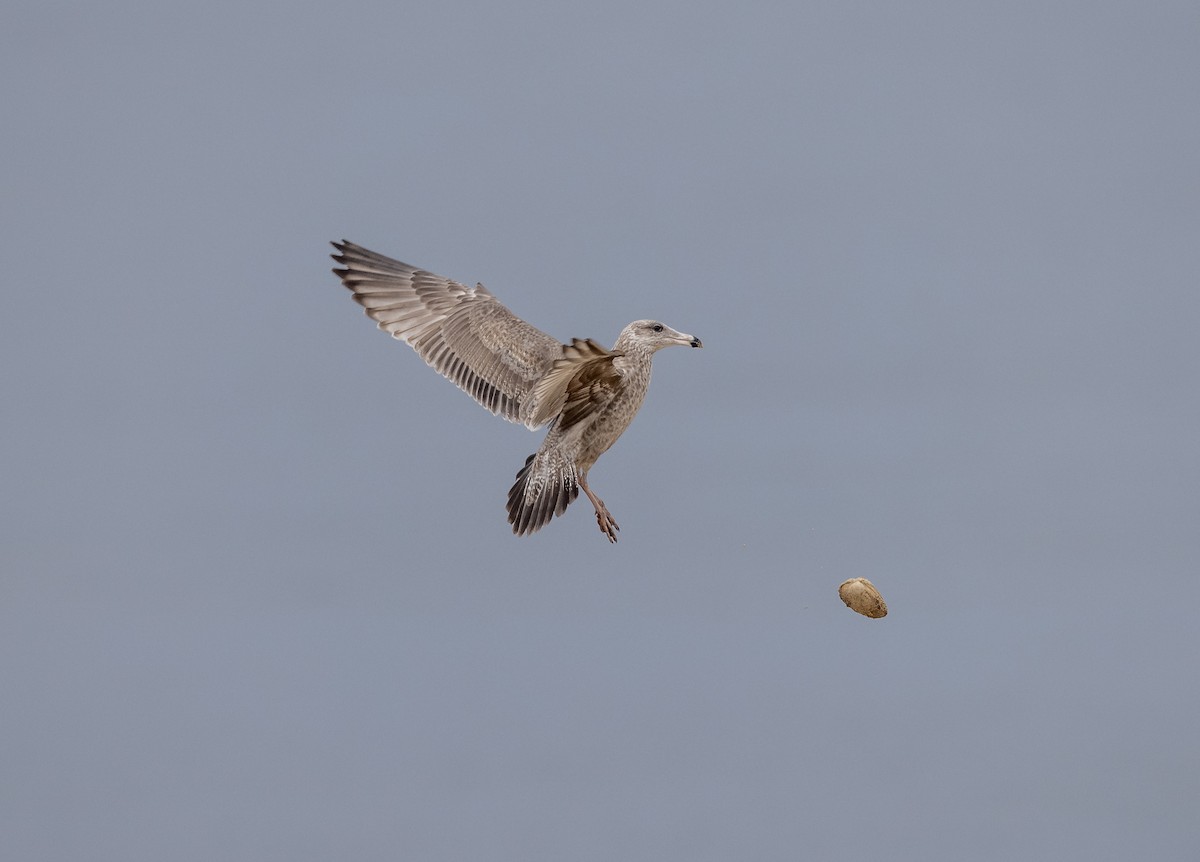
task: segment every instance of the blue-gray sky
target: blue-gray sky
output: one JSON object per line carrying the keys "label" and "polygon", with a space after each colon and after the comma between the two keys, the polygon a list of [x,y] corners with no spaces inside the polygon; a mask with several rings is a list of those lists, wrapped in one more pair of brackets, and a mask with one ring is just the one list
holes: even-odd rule
{"label": "blue-gray sky", "polygon": [[[9,4],[0,31],[3,431],[0,616],[0,858],[96,860],[563,859],[1190,859],[1200,841],[1198,433],[1200,273],[1200,8],[1194,3],[401,3]],[[662,352],[643,413],[590,477],[623,528],[609,547],[584,500],[533,538],[513,538],[503,516],[507,487],[540,437],[490,416],[371,323],[329,272],[328,240],[345,238],[491,291],[546,332],[611,342],[626,321],[651,316],[704,338],[706,350]],[[877,622],[847,611],[836,586],[858,575],[879,585],[892,612]]]}

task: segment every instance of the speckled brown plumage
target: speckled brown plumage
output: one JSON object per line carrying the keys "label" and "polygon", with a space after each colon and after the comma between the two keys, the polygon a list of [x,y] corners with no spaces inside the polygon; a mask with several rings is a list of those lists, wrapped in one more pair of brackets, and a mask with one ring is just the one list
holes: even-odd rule
{"label": "speckled brown plumage", "polygon": [[636,320],[624,328],[610,351],[589,339],[563,344],[514,315],[479,283],[474,289],[344,241],[332,244],[340,251],[332,257],[343,267],[333,270],[380,328],[409,344],[429,364],[491,412],[534,429],[548,424],[548,432],[539,450],[527,459],[508,495],[508,520],[517,536],[535,532],[566,509],[582,489],[593,504],[601,531],[614,543],[619,528],[604,504],[587,486],[587,472],[627,428],[643,402],[650,380],[653,353],[672,344],[702,347],[700,340],[651,320]]}

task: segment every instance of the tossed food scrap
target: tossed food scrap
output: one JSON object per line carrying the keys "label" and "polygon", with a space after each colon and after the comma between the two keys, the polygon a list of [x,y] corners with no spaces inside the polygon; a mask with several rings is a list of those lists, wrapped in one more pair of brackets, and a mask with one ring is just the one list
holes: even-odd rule
{"label": "tossed food scrap", "polygon": [[877,588],[867,579],[859,577],[847,580],[839,586],[839,594],[844,603],[851,609],[858,613],[868,617],[877,619],[887,616],[887,606]]}

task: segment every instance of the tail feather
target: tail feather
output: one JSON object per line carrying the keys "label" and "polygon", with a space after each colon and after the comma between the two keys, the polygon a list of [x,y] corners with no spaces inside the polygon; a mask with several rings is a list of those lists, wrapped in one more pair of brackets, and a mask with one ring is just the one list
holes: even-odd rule
{"label": "tail feather", "polygon": [[566,510],[567,506],[578,496],[579,488],[576,471],[574,465],[554,457],[552,453],[541,452],[530,456],[516,476],[516,482],[509,491],[507,505],[508,521],[513,527],[514,535],[524,535],[534,533]]}

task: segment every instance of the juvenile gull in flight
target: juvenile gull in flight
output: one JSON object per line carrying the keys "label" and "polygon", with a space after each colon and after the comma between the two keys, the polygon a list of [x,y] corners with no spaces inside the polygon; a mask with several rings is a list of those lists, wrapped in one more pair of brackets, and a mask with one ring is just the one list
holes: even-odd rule
{"label": "juvenile gull in flight", "polygon": [[471,288],[347,242],[333,243],[340,253],[331,256],[345,268],[333,270],[380,328],[405,341],[432,367],[493,413],[533,429],[546,425],[550,428],[539,450],[528,458],[508,495],[508,520],[517,536],[535,532],[564,511],[582,489],[593,504],[600,530],[614,543],[619,527],[600,498],[587,487],[587,472],[627,428],[643,402],[650,381],[653,353],[672,344],[701,348],[701,340],[651,320],[637,320],[624,327],[611,351],[586,338],[563,344],[514,315],[481,284]]}

